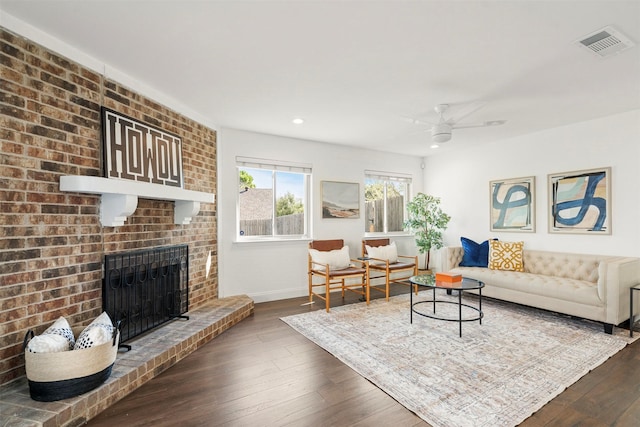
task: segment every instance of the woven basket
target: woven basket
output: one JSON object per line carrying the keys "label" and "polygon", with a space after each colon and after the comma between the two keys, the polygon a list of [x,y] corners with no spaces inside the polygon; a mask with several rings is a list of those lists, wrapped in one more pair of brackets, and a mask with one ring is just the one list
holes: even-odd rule
{"label": "woven basket", "polygon": [[[109,378],[117,353],[120,334],[118,329],[114,329],[113,341],[90,348],[51,353],[33,353],[25,350],[25,367],[31,398],[37,401],[50,402],[73,397],[87,392],[99,386]],[[29,330],[26,334],[23,346],[24,350],[30,339],[34,336],[33,331]],[[74,335],[78,335],[85,327],[73,328]]]}

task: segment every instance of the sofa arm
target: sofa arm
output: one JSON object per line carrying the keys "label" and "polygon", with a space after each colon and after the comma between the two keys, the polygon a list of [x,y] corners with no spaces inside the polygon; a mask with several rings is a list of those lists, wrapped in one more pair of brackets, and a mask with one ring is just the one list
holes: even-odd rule
{"label": "sofa arm", "polygon": [[442,262],[442,271],[449,271],[454,268],[458,267],[459,264],[462,260],[464,252],[462,246],[454,246],[452,247],[444,247],[442,253],[443,257]]}
{"label": "sofa arm", "polygon": [[616,325],[621,323],[629,318],[629,309],[630,287],[640,283],[640,258],[624,257],[603,261],[606,265],[605,269],[606,271],[605,281],[599,284],[599,291],[601,298],[604,297],[606,309],[606,322]]}

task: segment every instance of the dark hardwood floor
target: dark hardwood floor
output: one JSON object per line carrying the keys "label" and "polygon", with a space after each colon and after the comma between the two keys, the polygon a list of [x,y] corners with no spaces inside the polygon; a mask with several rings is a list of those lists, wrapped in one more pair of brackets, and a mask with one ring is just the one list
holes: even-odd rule
{"label": "dark hardwood floor", "polygon": [[[303,305],[309,300],[305,297],[257,304],[254,315],[238,324],[88,422],[89,426],[294,426],[429,426],[425,422],[329,354],[296,332],[278,318],[285,316],[315,310],[325,306],[321,300],[312,305]],[[635,342],[577,382],[520,425],[526,427],[543,426],[640,427],[640,342]],[[357,302],[358,295],[348,294],[344,301],[338,297],[332,301],[332,306]],[[407,286],[395,285],[394,293],[407,293]]]}

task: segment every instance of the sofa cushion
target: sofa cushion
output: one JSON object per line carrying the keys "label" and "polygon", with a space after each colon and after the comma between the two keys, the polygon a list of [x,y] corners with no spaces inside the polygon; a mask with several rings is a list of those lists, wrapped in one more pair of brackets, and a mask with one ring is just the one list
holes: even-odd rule
{"label": "sofa cushion", "polygon": [[488,267],[489,249],[489,241],[487,240],[481,243],[477,243],[470,239],[461,236],[461,242],[463,250],[464,251],[462,260],[459,265],[467,267]]}
{"label": "sofa cushion", "polygon": [[488,265],[489,269],[498,270],[503,270],[524,272],[523,253],[523,248],[524,242],[506,242],[493,240],[489,242],[490,249],[489,252],[489,261]]}
{"label": "sofa cushion", "polygon": [[602,260],[612,258],[599,255],[575,254],[558,252],[525,250],[524,254],[525,272],[540,274],[551,276],[570,278],[589,281],[593,283],[597,283],[600,275],[598,270]]}
{"label": "sofa cushion", "polygon": [[604,307],[604,301],[599,297],[596,284],[586,281],[527,273],[475,267],[458,267],[449,271],[484,282],[486,286],[482,291],[483,296],[504,298],[504,291],[521,293],[527,297],[520,301],[513,301],[532,306],[545,308],[545,304],[539,301],[539,297],[555,299],[572,303],[582,304],[594,307]]}

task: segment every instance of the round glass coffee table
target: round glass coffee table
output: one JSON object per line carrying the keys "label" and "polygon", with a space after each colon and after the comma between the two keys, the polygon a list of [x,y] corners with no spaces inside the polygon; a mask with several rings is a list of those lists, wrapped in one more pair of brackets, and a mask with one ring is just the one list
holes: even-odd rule
{"label": "round glass coffee table", "polygon": [[[419,275],[413,276],[409,279],[410,283],[419,286],[433,289],[432,299],[428,300],[413,302],[413,288],[410,292],[410,323],[413,323],[413,313],[426,317],[438,320],[455,322],[459,322],[459,336],[462,337],[462,322],[478,321],[482,324],[483,313],[482,310],[482,288],[485,286],[483,282],[473,279],[463,277],[461,281],[451,282],[436,281],[434,275]],[[439,304],[453,304],[458,306],[458,317],[444,317],[436,314],[436,306]],[[469,304],[463,303],[462,298],[463,291],[468,291],[471,290],[478,290],[478,303],[477,307]],[[453,291],[457,291],[458,295],[457,301],[436,299],[436,289],[446,290],[447,294],[452,294]],[[478,313],[470,317],[462,317],[463,306]],[[426,305],[432,303],[432,310],[426,311],[418,309],[422,305]]]}

